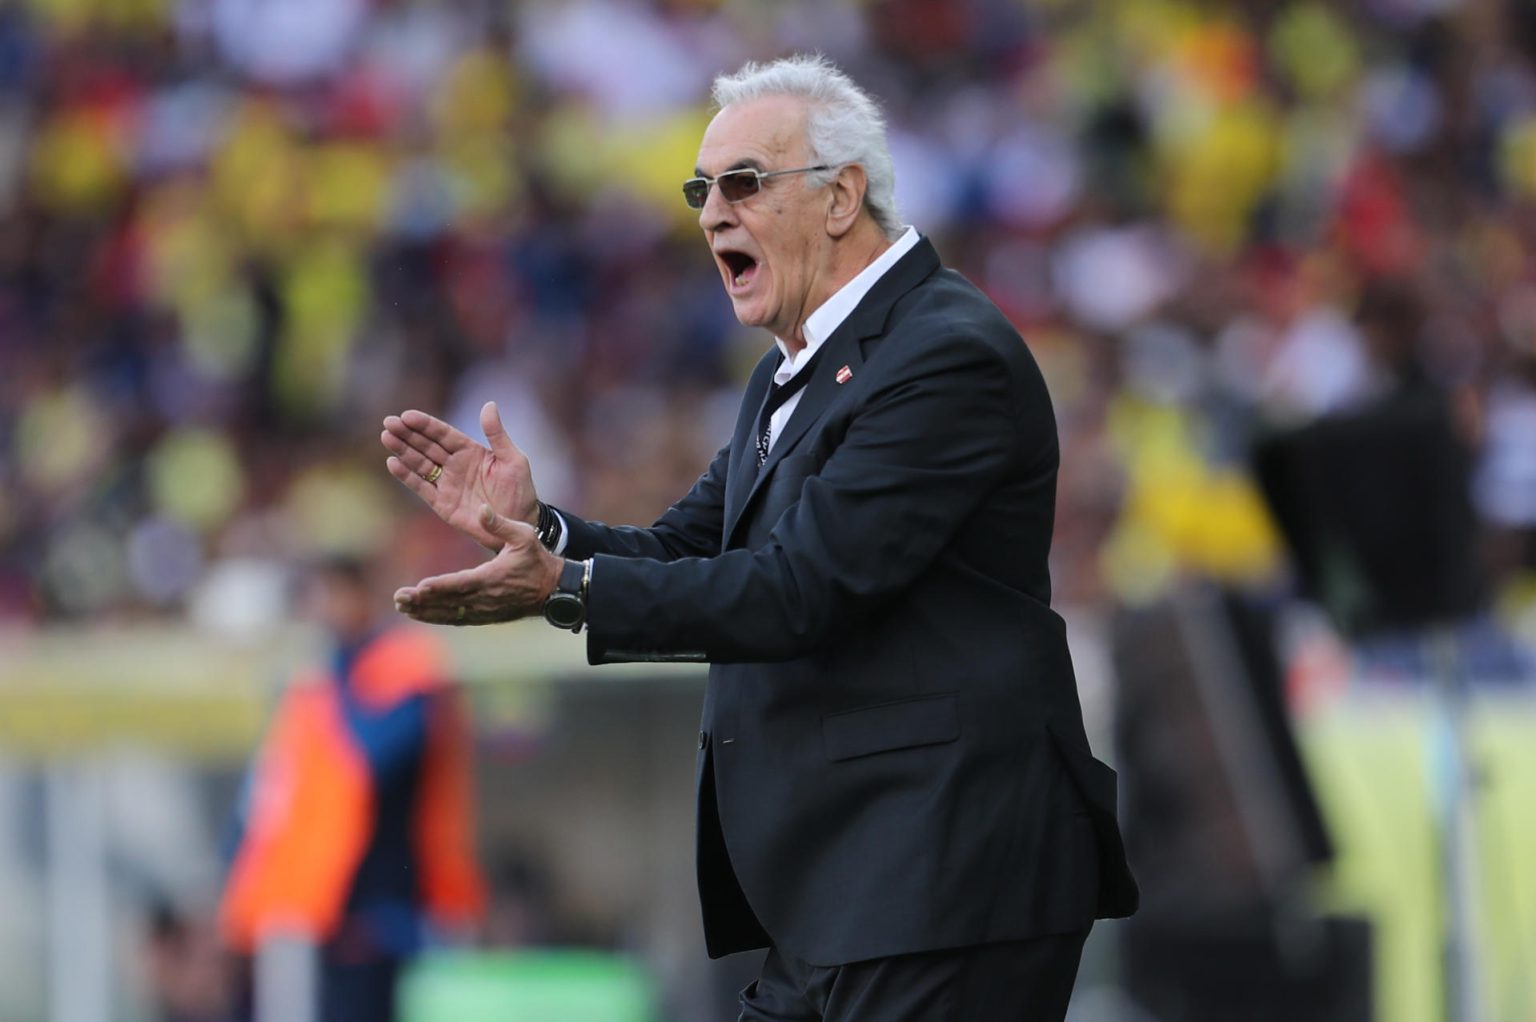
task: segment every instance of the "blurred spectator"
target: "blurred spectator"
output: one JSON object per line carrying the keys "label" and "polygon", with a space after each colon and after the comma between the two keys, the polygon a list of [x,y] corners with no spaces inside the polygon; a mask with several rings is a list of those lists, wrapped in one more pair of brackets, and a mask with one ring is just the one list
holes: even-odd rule
{"label": "blurred spectator", "polygon": [[[469,731],[438,640],[423,630],[378,621],[388,610],[367,564],[340,557],[311,570],[305,604],[331,639],[330,661],[295,678],[284,695],[252,773],[221,913],[224,936],[238,950],[260,953],[281,943],[319,946],[318,1018],[324,1022],[386,1022],[393,1018],[395,984],[403,962],[434,941],[467,934],[483,912],[485,896],[475,857]],[[258,963],[257,1018],[276,1018],[261,999],[271,994]]]}

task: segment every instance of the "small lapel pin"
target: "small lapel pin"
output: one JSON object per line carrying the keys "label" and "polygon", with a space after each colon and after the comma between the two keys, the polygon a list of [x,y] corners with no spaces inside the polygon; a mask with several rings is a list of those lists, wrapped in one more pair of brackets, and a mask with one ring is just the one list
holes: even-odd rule
{"label": "small lapel pin", "polygon": [[852,378],[853,374],[851,368],[847,365],[845,365],[837,371],[835,378],[836,382],[840,385],[845,383]]}

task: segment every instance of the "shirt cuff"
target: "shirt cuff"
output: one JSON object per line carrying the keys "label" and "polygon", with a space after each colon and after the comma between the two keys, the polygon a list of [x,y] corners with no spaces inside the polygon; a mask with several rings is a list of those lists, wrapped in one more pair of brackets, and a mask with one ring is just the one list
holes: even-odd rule
{"label": "shirt cuff", "polygon": [[550,511],[561,526],[559,539],[551,552],[558,556],[562,555],[567,546],[570,535],[570,530],[566,521],[557,509],[551,507]]}

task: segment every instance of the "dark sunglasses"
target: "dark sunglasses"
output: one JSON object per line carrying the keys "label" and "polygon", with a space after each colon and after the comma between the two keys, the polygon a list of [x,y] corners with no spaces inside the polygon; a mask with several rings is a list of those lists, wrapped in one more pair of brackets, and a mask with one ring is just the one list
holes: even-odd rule
{"label": "dark sunglasses", "polygon": [[711,185],[718,185],[722,197],[731,203],[740,203],[761,191],[763,180],[783,175],[797,174],[831,169],[831,165],[822,165],[766,172],[750,168],[728,171],[714,178],[695,177],[683,182],[682,191],[689,208],[700,209],[705,205]]}

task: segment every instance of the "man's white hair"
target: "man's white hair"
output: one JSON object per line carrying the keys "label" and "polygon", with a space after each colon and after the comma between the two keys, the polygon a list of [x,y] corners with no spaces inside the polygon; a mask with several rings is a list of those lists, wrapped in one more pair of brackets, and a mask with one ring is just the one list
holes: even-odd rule
{"label": "man's white hair", "polygon": [[864,169],[868,182],[863,203],[887,238],[895,241],[905,230],[896,207],[894,167],[886,136],[885,121],[875,101],[829,60],[818,54],[800,54],[764,64],[749,62],[733,74],[716,77],[711,95],[718,108],[772,96],[790,96],[808,99],[807,140],[813,162],[834,168],[811,176],[823,184],[832,181],[841,165],[858,164]]}

